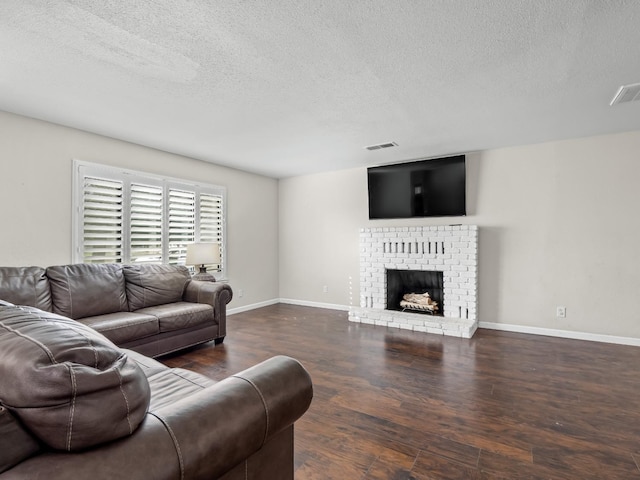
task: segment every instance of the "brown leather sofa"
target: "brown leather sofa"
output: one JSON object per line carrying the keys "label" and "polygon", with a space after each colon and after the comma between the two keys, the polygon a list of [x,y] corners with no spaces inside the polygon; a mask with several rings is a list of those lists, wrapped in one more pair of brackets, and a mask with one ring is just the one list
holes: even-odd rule
{"label": "brown leather sofa", "polygon": [[293,480],[293,423],[310,407],[312,386],[308,373],[296,360],[283,356],[275,357],[217,383],[199,374],[181,369],[169,369],[156,361],[132,351],[119,348],[99,333],[83,324],[49,312],[0,302],[0,480],[33,479],[59,480],[72,478],[96,480],[122,478],[133,480],[214,479]]}
{"label": "brown leather sofa", "polygon": [[148,356],[155,357],[211,340],[221,344],[226,334],[226,305],[232,300],[232,290],[226,283],[193,281],[186,267],[162,265],[76,264],[50,267],[0,267],[0,299],[19,305],[26,305],[74,319],[93,328],[121,347],[131,349]]}

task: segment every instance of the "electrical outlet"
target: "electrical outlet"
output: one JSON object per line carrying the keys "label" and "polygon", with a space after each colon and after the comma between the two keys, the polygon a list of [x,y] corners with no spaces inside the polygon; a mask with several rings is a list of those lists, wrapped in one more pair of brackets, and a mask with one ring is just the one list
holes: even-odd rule
{"label": "electrical outlet", "polygon": [[559,318],[566,318],[566,307],[562,306],[557,306],[556,309],[556,317]]}
{"label": "electrical outlet", "polygon": [[241,289],[240,288],[237,292],[238,297],[241,298],[243,297],[243,290]]}
{"label": "electrical outlet", "polygon": [[323,293],[328,293],[328,287],[329,286],[325,285],[323,287]]}

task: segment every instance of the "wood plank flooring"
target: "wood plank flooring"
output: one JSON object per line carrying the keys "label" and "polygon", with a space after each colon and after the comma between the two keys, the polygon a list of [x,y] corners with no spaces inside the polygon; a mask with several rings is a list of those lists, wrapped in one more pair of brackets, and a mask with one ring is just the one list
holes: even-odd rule
{"label": "wood plank flooring", "polygon": [[379,479],[383,480],[518,479],[640,479],[640,348],[479,329],[471,340],[349,323],[346,312],[279,304],[228,317],[228,336],[222,345],[207,344],[162,360],[166,365],[194,370],[219,380],[279,353],[301,360],[314,381],[314,400],[308,412],[296,424],[295,459],[296,479]]}

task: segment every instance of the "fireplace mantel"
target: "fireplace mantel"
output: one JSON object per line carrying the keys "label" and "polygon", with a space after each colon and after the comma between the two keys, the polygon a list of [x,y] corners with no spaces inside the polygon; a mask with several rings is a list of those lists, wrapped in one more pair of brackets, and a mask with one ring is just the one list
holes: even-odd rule
{"label": "fireplace mantel", "polygon": [[[470,338],[477,328],[477,275],[478,227],[474,225],[449,225],[444,226],[392,227],[366,228],[360,229],[360,306],[350,308],[349,321],[401,328],[417,331]],[[386,310],[386,270],[409,270],[442,271],[444,284],[443,317],[390,310]]]}

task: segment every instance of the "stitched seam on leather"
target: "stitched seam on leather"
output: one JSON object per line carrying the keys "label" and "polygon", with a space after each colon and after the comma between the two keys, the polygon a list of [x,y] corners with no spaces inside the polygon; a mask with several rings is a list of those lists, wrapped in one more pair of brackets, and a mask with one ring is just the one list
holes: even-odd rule
{"label": "stitched seam on leather", "polygon": [[72,318],[74,317],[73,312],[73,302],[71,292],[70,278],[68,274],[68,270],[66,267],[64,271],[65,273],[65,277],[67,278],[68,292],[69,297],[70,317]]}
{"label": "stitched seam on leather", "polygon": [[166,421],[162,417],[157,414],[152,412],[148,412],[149,415],[152,415],[158,419],[165,427],[169,433],[175,448],[178,457],[180,469],[181,477],[180,475],[181,480],[185,479],[184,478],[184,464],[182,456],[180,447],[176,436],[171,428]]}
{"label": "stitched seam on leather", "polygon": [[172,371],[173,374],[194,385],[203,388],[208,388],[182,375],[178,372]]}
{"label": "stitched seam on leather", "polygon": [[85,339],[89,346],[92,350],[94,355],[94,368],[98,369],[98,362],[99,362],[97,350],[94,345],[91,339],[81,331],[78,330],[74,328],[74,331]]}
{"label": "stitched seam on leather", "polygon": [[125,402],[127,413],[126,417],[129,428],[129,434],[133,434],[133,430],[130,418],[130,406],[125,392],[123,387],[122,378],[118,369],[116,367],[114,370],[119,380],[119,387]]}
{"label": "stitched seam on leather", "polygon": [[259,396],[263,404],[265,412],[266,418],[266,423],[264,437],[262,444],[263,445],[265,444],[267,439],[269,428],[269,412],[266,401],[264,397],[261,392],[255,384],[254,382],[244,377],[237,375],[233,375],[231,376],[243,380],[248,383],[255,389]]}
{"label": "stitched seam on leather", "polygon": [[6,330],[15,334],[25,339],[30,341],[40,347],[48,356],[52,363],[58,364],[58,363],[53,354],[44,344],[31,337],[24,334],[0,322],[0,326]]}
{"label": "stitched seam on leather", "polygon": [[207,293],[205,288],[204,285],[198,287],[198,303],[208,303],[206,299],[202,300],[202,297],[206,297]]}
{"label": "stitched seam on leather", "polygon": [[72,388],[72,400],[70,408],[70,415],[68,427],[67,444],[67,450],[71,452],[71,443],[73,427],[73,420],[75,412],[75,405],[77,389],[75,374],[71,365],[68,365],[69,370],[71,378]]}
{"label": "stitched seam on leather", "polygon": [[[94,355],[94,368],[98,369],[98,355],[97,350],[94,345],[90,337],[88,337],[85,333],[78,329],[73,325],[64,324],[66,327],[71,328],[74,332],[83,337],[89,346],[92,350]],[[53,323],[57,322],[54,320],[50,320],[39,317],[41,320],[46,321]]]}
{"label": "stitched seam on leather", "polygon": [[94,355],[94,368],[98,369],[98,367],[99,359],[97,350],[94,345],[90,337],[87,336],[82,332],[74,328],[74,331],[83,337],[87,342],[89,346],[92,350]]}
{"label": "stitched seam on leather", "polygon": [[132,326],[140,325],[148,323],[150,323],[148,319],[144,319],[137,322],[135,322],[127,323],[124,327],[120,325],[115,326],[106,328],[100,328],[99,332],[100,331],[107,331],[120,329]]}
{"label": "stitched seam on leather", "polygon": [[143,304],[143,308],[146,307],[147,307],[146,300],[146,290],[144,285],[144,281],[141,272],[139,272],[139,279],[142,290]]}
{"label": "stitched seam on leather", "polygon": [[33,293],[34,297],[33,301],[33,305],[38,305],[37,300],[37,281],[36,274],[34,274],[33,276],[32,274],[33,288]]}

